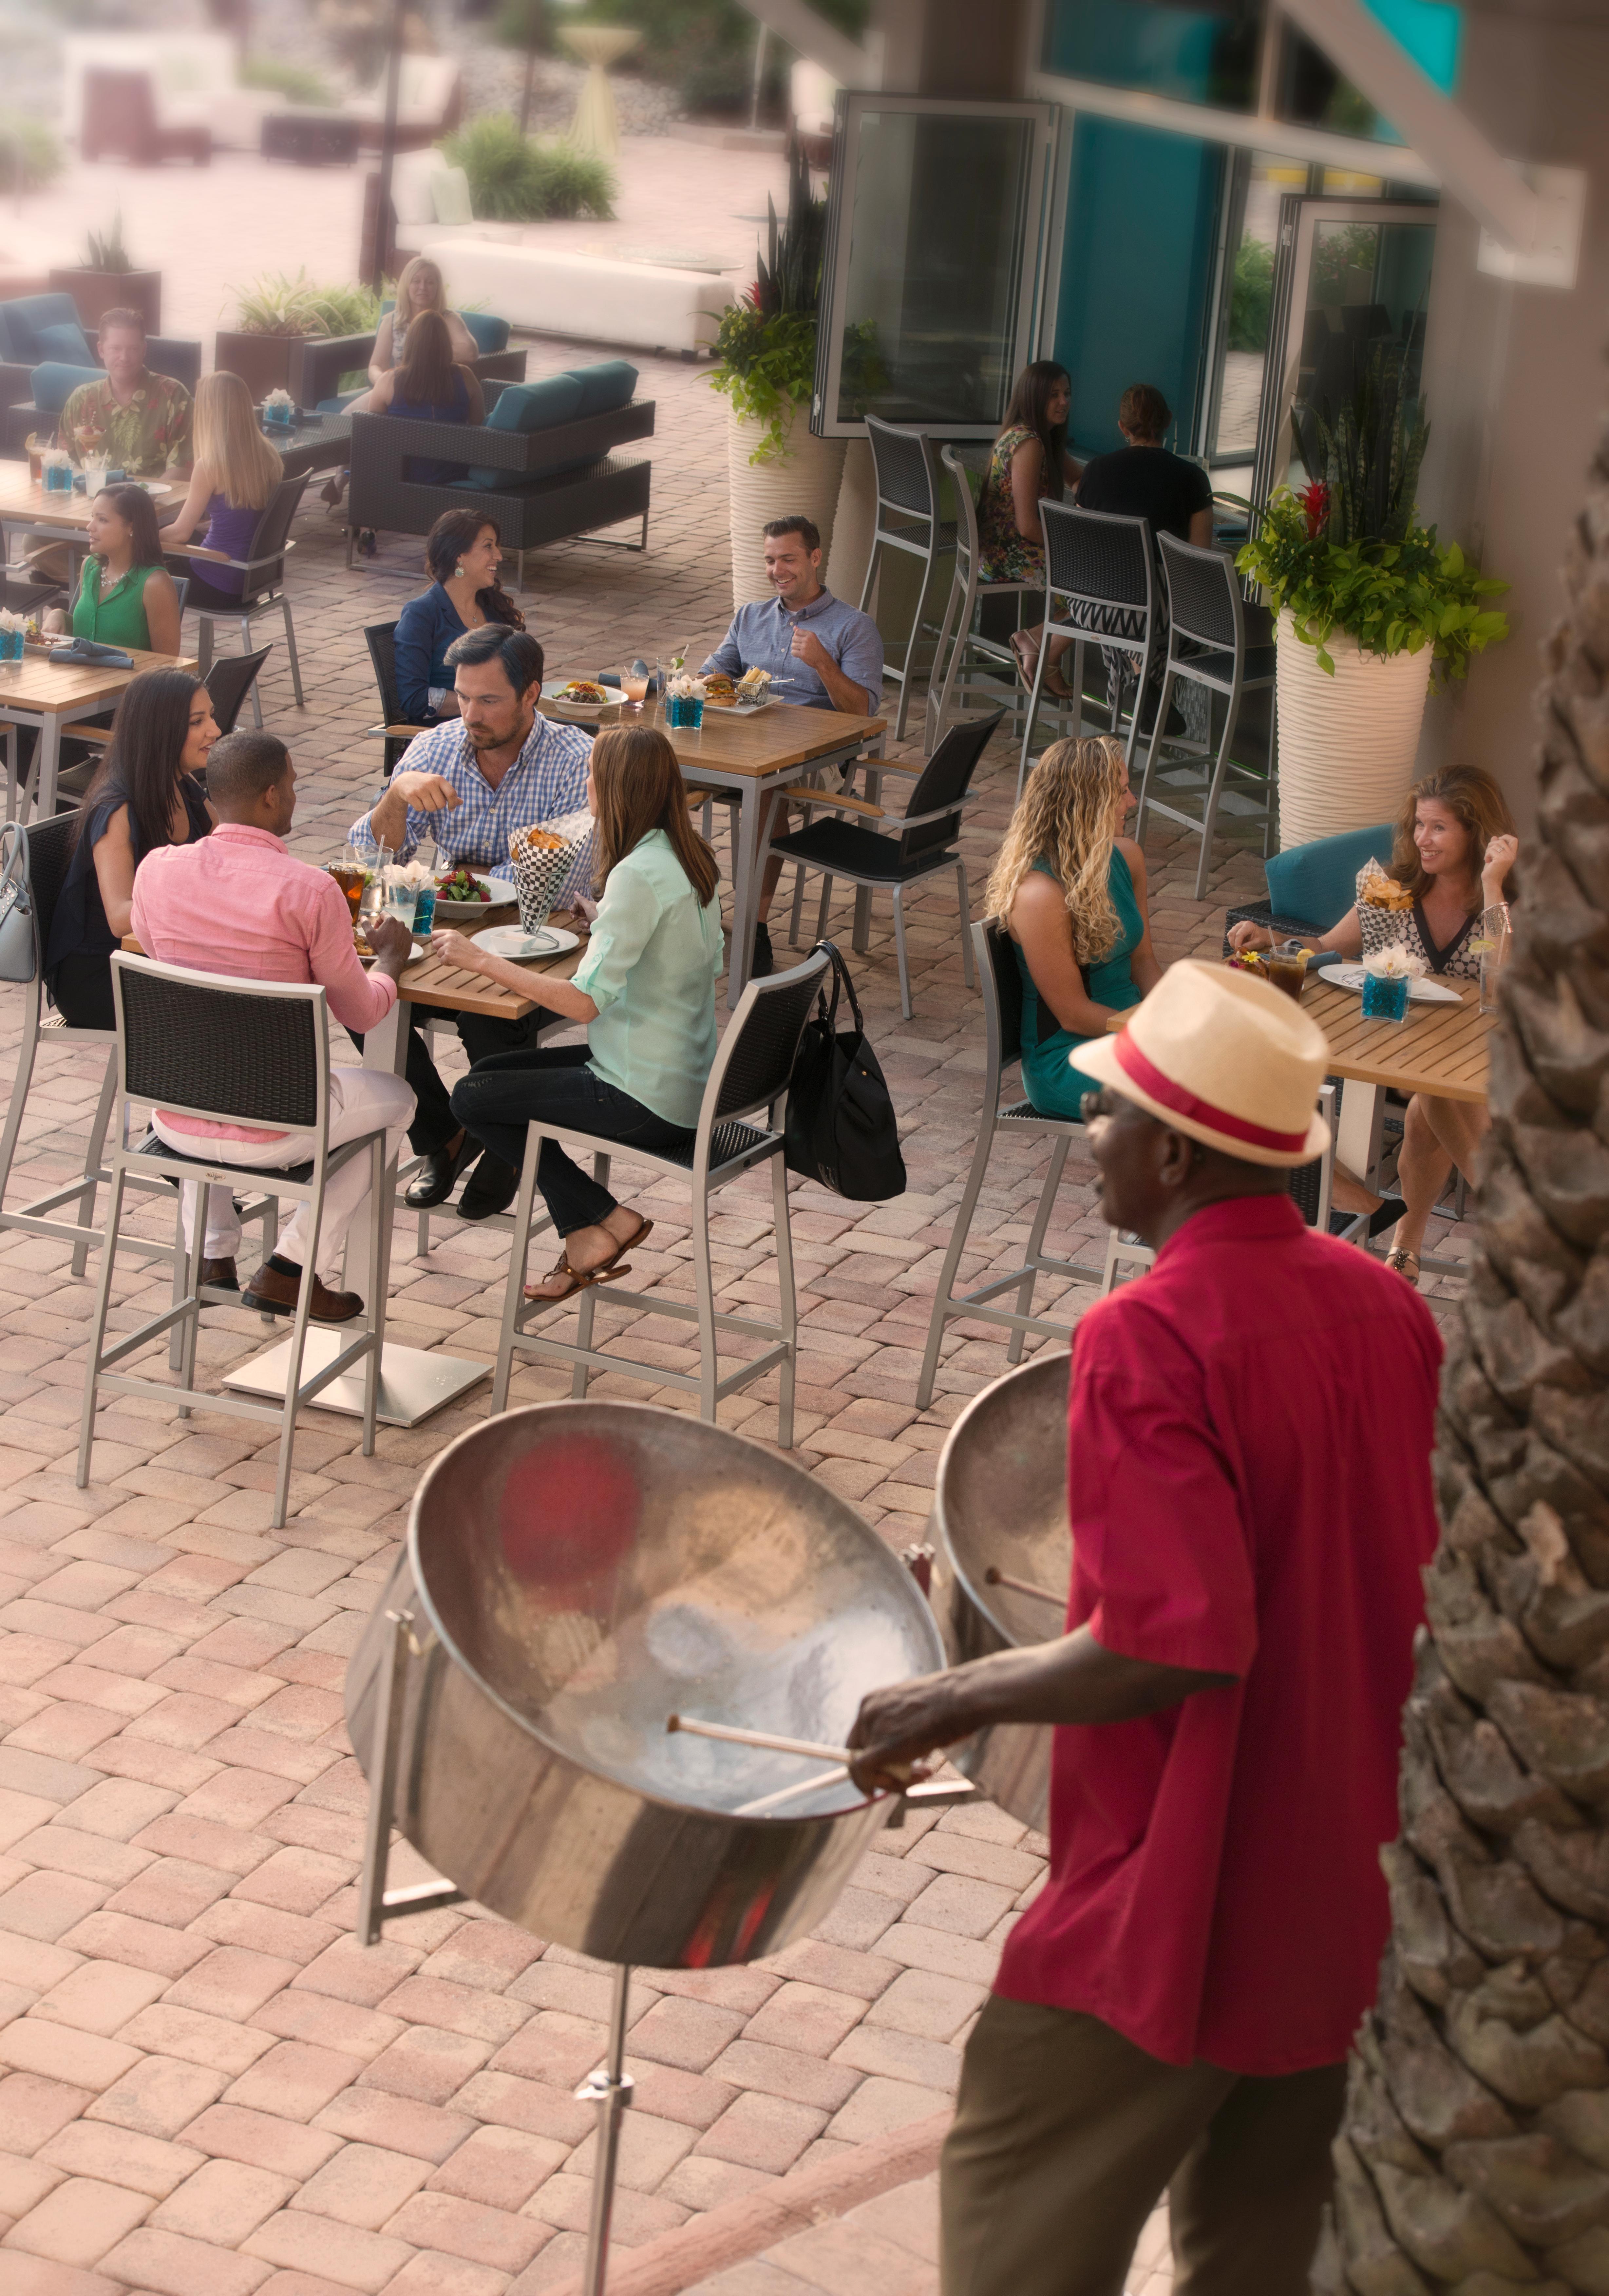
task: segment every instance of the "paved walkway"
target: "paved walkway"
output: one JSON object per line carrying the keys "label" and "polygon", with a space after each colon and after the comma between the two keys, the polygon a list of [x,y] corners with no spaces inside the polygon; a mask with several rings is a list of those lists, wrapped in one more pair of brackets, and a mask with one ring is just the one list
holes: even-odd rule
{"label": "paved walkway", "polygon": [[[572,2276],[583,2245],[591,2122],[571,2092],[601,2054],[603,1972],[472,1908],[414,1916],[370,1953],[350,1941],[365,1788],[341,1722],[344,1661],[387,1571],[421,1465],[488,1408],[486,1387],[412,1433],[386,1430],[366,1462],[353,1422],[310,1412],[298,1438],[290,1522],[269,1531],[275,1447],[221,1415],[126,1399],[103,1411],[89,1489],[71,1472],[91,1291],[55,1245],[0,1232],[0,2296],[506,2296]],[[817,1936],[763,1966],[640,1980],[629,2047],[640,2101],[628,2125],[618,2241],[630,2249],[723,2202],[942,2109],[1006,1929],[1043,1872],[1043,1845],[988,1806],[883,1835]],[[911,1402],[930,1296],[975,1130],[982,1048],[979,1001],[964,988],[949,887],[911,904],[915,1020],[900,1021],[886,905],[855,974],[904,1124],[910,1191],[888,1206],[855,1206],[804,1185],[792,1197],[801,1300],[798,1456],[898,1546],[924,1532],[936,1456],[956,1411],[1006,1361],[997,1333],[952,1325],[931,1412]],[[645,358],[642,390],[659,402],[651,551],[644,557],[573,544],[538,554],[524,604],[558,671],[717,638],[729,611],[722,409],[694,369]],[[290,739],[302,779],[294,845],[314,861],[332,857],[376,779],[375,701],[358,632],[420,586],[418,544],[390,537],[373,566],[348,574],[338,529],[316,504],[300,517],[294,596],[308,707],[297,712],[278,650],[264,681],[267,723]],[[419,1258],[411,1225],[397,1230],[390,1331],[403,1342],[491,1359],[503,1287],[505,1241],[446,1219]],[[931,2284],[931,2202],[921,2186],[747,2268],[758,2296],[788,2296],[793,2282],[859,2296],[872,2257],[912,2289]],[[685,1327],[653,1314],[653,1295],[689,1296],[685,1199],[621,1166],[628,1191],[655,1213],[653,1250],[635,1256],[641,1311],[603,1310],[601,1328],[670,1368],[688,1363]],[[12,1201],[71,1171],[99,1082],[96,1062],[52,1047],[36,1074]],[[1188,898],[1194,851],[1150,840],[1155,939],[1163,959],[1219,946],[1223,904],[1256,886],[1258,859],[1223,851],[1205,904]],[[990,1168],[970,1254],[976,1271],[1014,1264],[1045,1168],[1039,1151],[1006,1141]],[[733,1191],[713,1226],[724,1305],[776,1300],[768,1206],[759,1189]],[[965,840],[977,898],[1009,811],[1015,760],[997,745]],[[1052,1245],[1100,1241],[1088,1166],[1072,1163],[1059,1197]],[[201,1360],[211,1377],[262,1345],[257,1318],[209,1310]],[[776,1389],[765,1382],[722,1406],[722,1423],[769,1440]],[[117,1273],[115,1320],[132,1324],[163,1287],[129,1265]],[[593,1391],[687,1406],[685,1395],[609,1374]],[[0,1078],[15,1055],[20,997],[0,990]],[[516,1404],[562,1392],[559,1374],[529,1367],[515,1377]],[[537,345],[532,373],[571,363],[573,345]]]}

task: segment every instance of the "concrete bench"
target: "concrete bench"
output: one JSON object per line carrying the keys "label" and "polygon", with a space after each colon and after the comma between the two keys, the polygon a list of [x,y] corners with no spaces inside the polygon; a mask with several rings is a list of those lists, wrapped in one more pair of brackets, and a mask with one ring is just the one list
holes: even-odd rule
{"label": "concrete bench", "polygon": [[477,304],[496,311],[517,328],[588,341],[693,355],[712,348],[722,312],[737,299],[740,285],[734,277],[531,245],[510,245],[476,237],[480,226],[428,235],[422,251],[444,267],[456,305]]}

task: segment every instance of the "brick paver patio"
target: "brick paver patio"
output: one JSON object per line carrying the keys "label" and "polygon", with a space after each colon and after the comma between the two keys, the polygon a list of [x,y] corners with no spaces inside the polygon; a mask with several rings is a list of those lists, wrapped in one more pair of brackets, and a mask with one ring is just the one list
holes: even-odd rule
{"label": "brick paver patio", "polygon": [[[356,1423],[311,1411],[298,1437],[290,1521],[269,1532],[275,1447],[223,1415],[126,1399],[102,1412],[91,1488],[72,1481],[91,1278],[73,1280],[66,1247],[0,1233],[0,2296],[504,2296],[570,2279],[583,2252],[592,2117],[571,2093],[602,2054],[605,1977],[472,1907],[412,1916],[366,1953],[350,1937],[365,1790],[341,1727],[344,1662],[387,1571],[421,1465],[488,1409],[487,1388],[363,1460]],[[1006,1929],[1042,1874],[1044,1845],[990,1806],[885,1833],[817,1936],[752,1969],[640,1976],[628,2046],[639,2101],[626,2127],[617,2240],[639,2246],[699,2213],[942,2110]],[[855,974],[903,1121],[910,1191],[887,1206],[856,1206],[805,1185],[793,1197],[801,1308],[798,1456],[899,1546],[924,1534],[936,1456],[956,1410],[1006,1364],[998,1334],[952,1324],[933,1410],[912,1403],[931,1292],[974,1134],[982,1053],[980,1003],[963,988],[953,896],[945,889],[911,905],[915,1020],[900,1022],[886,904]],[[693,368],[643,358],[643,392],[659,400],[651,549],[644,557],[575,544],[536,555],[524,604],[557,669],[715,640],[729,615],[723,409]],[[420,586],[418,544],[382,536],[379,560],[349,575],[338,529],[316,504],[300,517],[293,593],[308,707],[299,714],[278,650],[263,681],[267,723],[291,742],[302,779],[294,845],[314,861],[331,857],[376,778],[375,701],[358,632]],[[933,2287],[932,2187],[921,2181],[710,2282],[727,2296]],[[405,1343],[492,1357],[505,1241],[446,1219],[419,1259],[411,1223],[397,1227],[390,1331]],[[686,1327],[653,1313],[653,1293],[688,1297],[685,1200],[663,1183],[636,1191],[656,1217],[653,1249],[634,1255],[643,1312],[603,1311],[599,1328],[669,1365],[687,1364]],[[68,1173],[97,1093],[98,1062],[55,1049],[37,1073],[12,1201]],[[1222,905],[1260,882],[1253,857],[1223,855],[1205,905],[1187,897],[1194,857],[1151,840],[1154,936],[1163,960],[1219,944]],[[977,1269],[1014,1264],[1044,1166],[1026,1143],[999,1144],[973,1235]],[[721,1290],[731,1303],[776,1299],[768,1202],[740,1188],[713,1224]],[[997,742],[965,840],[976,898],[1009,811],[1015,761]],[[263,1326],[244,1311],[211,1310],[201,1357],[209,1377],[259,1349]],[[1088,1166],[1070,1166],[1052,1247],[1097,1235]],[[722,1422],[766,1441],[775,1432],[775,1387],[763,1382],[722,1406]],[[115,1281],[116,1317],[132,1324],[164,1284],[126,1261]],[[1167,2283],[1159,2218],[1130,2282],[1152,2296]],[[515,1404],[565,1392],[566,1376],[530,1366],[515,1374]],[[608,1375],[592,1391],[686,1406],[685,1396]],[[0,995],[0,1070],[15,1055],[18,996]],[[532,373],[575,361],[574,344],[536,344]]]}

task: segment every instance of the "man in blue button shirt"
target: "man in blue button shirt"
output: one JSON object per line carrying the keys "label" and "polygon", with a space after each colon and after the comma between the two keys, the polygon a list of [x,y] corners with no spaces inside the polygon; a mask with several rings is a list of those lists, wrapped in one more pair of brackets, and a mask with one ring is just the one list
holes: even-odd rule
{"label": "man in blue button shirt", "polygon": [[[702,664],[703,672],[722,671],[735,679],[756,666],[770,672],[772,695],[783,701],[860,717],[876,716],[881,707],[884,645],[872,618],[832,595],[819,580],[822,557],[819,530],[809,518],[796,513],[772,521],[763,529],[766,572],[773,595],[739,608],[720,646]],[[767,919],[784,862],[779,855],[768,859],[760,889],[751,977],[764,977],[774,970]],[[787,805],[773,799],[760,837],[787,833]]]}

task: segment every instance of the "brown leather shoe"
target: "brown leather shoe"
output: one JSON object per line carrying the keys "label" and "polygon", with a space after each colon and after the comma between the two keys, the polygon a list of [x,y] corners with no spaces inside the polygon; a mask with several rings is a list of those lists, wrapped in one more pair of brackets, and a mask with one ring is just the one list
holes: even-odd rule
{"label": "brown leather shoe", "polygon": [[199,1280],[201,1286],[228,1291],[239,1291],[239,1284],[235,1260],[233,1257],[202,1259]]}
{"label": "brown leather shoe", "polygon": [[[300,1281],[282,1273],[265,1263],[257,1271],[242,1298],[242,1305],[258,1312],[291,1316],[296,1312]],[[309,1318],[322,1324],[341,1324],[355,1319],[364,1312],[364,1300],[357,1293],[331,1292],[315,1276]]]}

